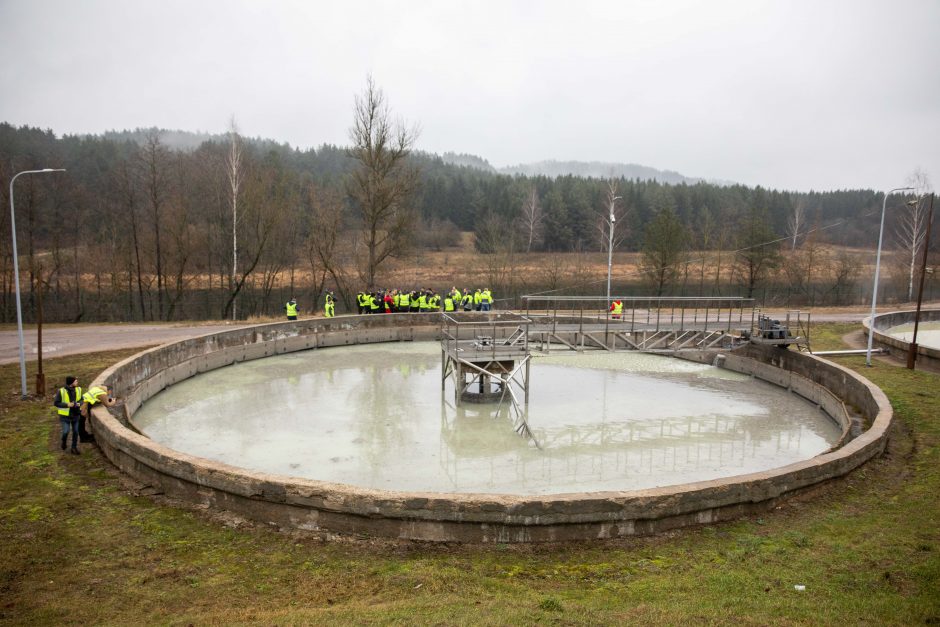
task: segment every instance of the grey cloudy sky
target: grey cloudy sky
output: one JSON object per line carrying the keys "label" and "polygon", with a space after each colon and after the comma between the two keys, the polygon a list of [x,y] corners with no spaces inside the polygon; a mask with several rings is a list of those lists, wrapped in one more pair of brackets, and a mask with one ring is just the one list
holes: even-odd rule
{"label": "grey cloudy sky", "polygon": [[227,0],[0,0],[0,121],[50,128],[60,134],[155,126],[222,133],[233,114],[242,132],[304,147],[347,143],[354,94],[362,92],[369,72],[385,92],[395,114],[421,126],[420,150],[473,153],[499,166],[547,159],[632,162],[695,176],[789,189],[885,188],[901,185],[916,166],[924,169],[936,183],[940,174],[940,4],[937,0],[647,1],[535,1],[255,2]]}

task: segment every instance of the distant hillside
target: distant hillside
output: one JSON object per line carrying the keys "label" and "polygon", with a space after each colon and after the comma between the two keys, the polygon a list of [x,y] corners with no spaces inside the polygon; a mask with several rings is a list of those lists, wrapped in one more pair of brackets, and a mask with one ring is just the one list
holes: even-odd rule
{"label": "distant hillside", "polygon": [[[204,143],[209,141],[220,143],[228,141],[228,134],[217,134],[153,128],[138,128],[133,130],[107,131],[100,136],[105,139],[117,142],[130,141],[142,146],[150,133],[156,133],[163,145],[172,150],[189,151],[197,149]],[[289,147],[289,145],[258,137],[242,137],[243,141],[263,149],[270,149],[276,147]]]}
{"label": "distant hillside", "polygon": [[444,152],[441,157],[444,163],[459,166],[476,168],[488,172],[497,173],[497,170],[486,160],[476,155],[448,152]]}
{"label": "distant hillside", "polygon": [[569,175],[583,177],[599,178],[622,177],[631,180],[655,180],[661,183],[672,184],[679,184],[683,183],[692,184],[702,181],[702,179],[687,177],[675,171],[661,170],[650,167],[634,164],[548,160],[529,164],[522,164],[498,169],[500,173],[515,175],[556,177]]}

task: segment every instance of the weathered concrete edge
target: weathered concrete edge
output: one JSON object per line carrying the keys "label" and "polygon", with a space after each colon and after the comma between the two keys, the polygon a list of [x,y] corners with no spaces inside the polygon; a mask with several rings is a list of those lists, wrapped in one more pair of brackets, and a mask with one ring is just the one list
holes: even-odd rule
{"label": "weathered concrete edge", "polygon": [[[122,470],[175,496],[234,511],[256,520],[299,528],[441,541],[530,541],[606,537],[644,533],[730,518],[751,511],[760,511],[791,492],[846,474],[883,450],[892,416],[886,396],[868,381],[834,363],[785,351],[751,349],[749,355],[729,354],[725,366],[777,382],[767,366],[789,365],[783,369],[814,382],[813,372],[827,374],[823,379],[855,386],[852,395],[873,418],[871,428],[840,449],[803,462],[770,471],[725,479],[641,491],[565,494],[537,497],[389,492],[252,472],[172,451],[136,433],[105,410],[97,409],[93,417],[101,449]],[[227,363],[310,347],[433,337],[437,329],[431,316],[418,321],[412,316],[371,316],[298,323],[280,323],[210,334],[145,351],[106,370],[95,382],[128,383],[121,374],[130,369],[141,377],[130,396],[144,389],[151,395],[166,385],[165,369],[141,368],[141,362],[157,361],[177,370],[172,379],[186,378],[200,363],[209,366],[209,356],[221,352]],[[715,353],[699,354],[696,360],[710,362]],[[151,385],[156,377],[163,385]],[[250,338],[253,343],[237,346]]]}
{"label": "weathered concrete edge", "polygon": [[[907,353],[909,349],[910,343],[894,337],[879,330],[886,329],[903,324],[913,322],[915,311],[896,311],[880,314],[876,314],[874,327],[873,344],[885,347],[894,348]],[[918,344],[917,351],[918,359],[925,359],[935,366],[940,367],[940,350]],[[931,322],[940,320],[940,310],[936,309],[921,310],[920,322]],[[866,317],[862,322],[866,334],[871,332],[870,327],[870,317]]]}

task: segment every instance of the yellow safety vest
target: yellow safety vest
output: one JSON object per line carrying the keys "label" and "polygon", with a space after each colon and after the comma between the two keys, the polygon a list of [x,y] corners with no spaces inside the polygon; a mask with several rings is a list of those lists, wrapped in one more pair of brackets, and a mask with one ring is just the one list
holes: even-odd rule
{"label": "yellow safety vest", "polygon": [[94,405],[100,402],[100,396],[107,394],[107,390],[104,388],[98,386],[94,386],[87,391],[83,396],[83,400],[91,405]]}
{"label": "yellow safety vest", "polygon": [[[59,392],[61,401],[66,403],[70,402],[80,402],[83,394],[81,386],[75,388],[76,393],[74,401],[69,400],[68,388],[62,387]],[[69,417],[72,408],[66,407],[64,408],[57,408],[57,412],[60,416]]]}
{"label": "yellow safety vest", "polygon": [[454,311],[454,299],[449,296],[444,299],[444,311]]}
{"label": "yellow safety vest", "polygon": [[623,303],[620,301],[615,301],[613,304],[613,313],[614,315],[618,315],[622,314],[623,308]]}
{"label": "yellow safety vest", "polygon": [[399,307],[406,308],[410,306],[410,296],[408,293],[404,293],[399,296]]}
{"label": "yellow safety vest", "polygon": [[286,310],[287,316],[292,316],[296,317],[298,315],[297,310],[297,304],[288,302],[286,305]]}

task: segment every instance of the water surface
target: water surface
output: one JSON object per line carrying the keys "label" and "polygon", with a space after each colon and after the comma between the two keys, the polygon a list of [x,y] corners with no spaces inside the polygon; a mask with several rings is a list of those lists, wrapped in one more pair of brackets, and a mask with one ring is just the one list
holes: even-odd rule
{"label": "water surface", "polygon": [[183,381],[150,399],[134,416],[134,424],[147,436],[179,451],[254,470],[382,489],[442,492],[540,494],[649,488],[765,470],[809,458],[829,448],[840,437],[836,424],[812,404],[778,387],[722,369],[659,356],[634,353],[561,353],[533,358],[528,419],[532,438],[515,432],[520,420],[508,405],[455,404],[451,381],[442,393],[439,344],[406,342],[312,350],[237,364]]}
{"label": "water surface", "polygon": [[[917,338],[918,345],[924,346],[940,350],[940,321],[933,321],[929,322],[919,322]],[[910,343],[913,339],[914,324],[912,322],[893,327],[887,330],[886,333],[901,340]]]}

